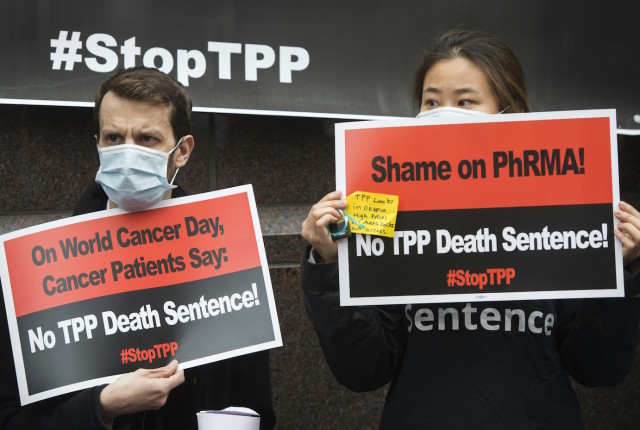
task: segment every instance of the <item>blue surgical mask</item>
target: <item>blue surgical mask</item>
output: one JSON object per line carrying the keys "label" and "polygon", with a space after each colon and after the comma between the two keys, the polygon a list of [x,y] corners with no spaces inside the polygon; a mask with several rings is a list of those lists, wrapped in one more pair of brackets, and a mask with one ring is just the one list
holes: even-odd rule
{"label": "blue surgical mask", "polygon": [[177,170],[169,184],[166,178],[169,155],[181,144],[182,138],[169,153],[133,144],[123,144],[104,148],[98,147],[100,166],[95,179],[101,186],[111,201],[121,208],[128,211],[137,211],[146,209],[154,205],[163,199],[168,191],[176,187],[173,183]]}

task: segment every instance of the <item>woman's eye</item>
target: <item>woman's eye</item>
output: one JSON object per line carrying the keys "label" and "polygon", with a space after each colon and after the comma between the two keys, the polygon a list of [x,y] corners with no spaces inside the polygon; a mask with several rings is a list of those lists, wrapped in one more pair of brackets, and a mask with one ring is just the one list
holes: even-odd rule
{"label": "woman's eye", "polygon": [[439,106],[439,104],[436,100],[432,99],[427,99],[423,101],[425,106],[430,108],[434,108]]}
{"label": "woman's eye", "polygon": [[474,102],[470,100],[459,100],[457,106],[460,107],[468,107],[475,103]]}

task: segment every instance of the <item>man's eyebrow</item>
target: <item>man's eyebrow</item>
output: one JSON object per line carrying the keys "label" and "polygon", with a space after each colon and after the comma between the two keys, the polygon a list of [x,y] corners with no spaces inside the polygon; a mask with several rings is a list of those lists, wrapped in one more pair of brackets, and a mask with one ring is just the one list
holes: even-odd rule
{"label": "man's eyebrow", "polygon": [[164,137],[166,135],[161,127],[153,126],[145,126],[147,127],[142,127],[138,129],[136,134],[139,135],[151,136],[155,137],[160,138]]}
{"label": "man's eyebrow", "polygon": [[117,128],[113,127],[105,126],[106,127],[102,127],[100,131],[102,135],[103,134],[118,134],[120,133]]}

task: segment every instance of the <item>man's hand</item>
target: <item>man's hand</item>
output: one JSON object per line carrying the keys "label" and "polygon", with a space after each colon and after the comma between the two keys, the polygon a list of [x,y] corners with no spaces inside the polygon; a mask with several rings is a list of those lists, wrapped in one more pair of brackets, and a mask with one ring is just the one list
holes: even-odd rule
{"label": "man's hand", "polygon": [[326,263],[337,261],[338,254],[337,245],[332,239],[327,229],[329,223],[337,222],[341,217],[337,209],[344,209],[347,205],[346,200],[341,200],[342,192],[337,191],[328,194],[312,207],[307,217],[302,225],[302,235],[304,239],[311,244],[314,249]]}
{"label": "man's hand", "polygon": [[625,266],[629,264],[640,257],[640,213],[632,206],[627,203],[621,201],[619,204],[619,209],[615,210],[615,215],[620,221],[614,231],[617,238],[621,241],[622,245],[623,263]]}
{"label": "man's hand", "polygon": [[171,390],[184,382],[184,371],[178,369],[178,362],[174,360],[166,366],[155,369],[139,369],[134,372],[123,375],[115,381],[105,387],[100,394],[100,403],[103,421],[110,427],[116,417],[147,410],[156,410],[164,405]]}

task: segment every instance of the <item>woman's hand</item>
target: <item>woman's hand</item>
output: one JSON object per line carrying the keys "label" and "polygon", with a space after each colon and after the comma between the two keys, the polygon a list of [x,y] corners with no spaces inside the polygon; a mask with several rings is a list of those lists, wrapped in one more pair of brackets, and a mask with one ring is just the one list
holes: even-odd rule
{"label": "woman's hand", "polygon": [[346,200],[341,200],[342,192],[337,191],[328,194],[313,206],[302,225],[302,235],[304,239],[311,244],[314,249],[326,263],[337,261],[338,254],[337,245],[332,239],[327,229],[328,224],[338,221],[341,217],[340,213],[336,210],[346,208],[347,204]]}
{"label": "woman's hand", "polygon": [[622,245],[623,263],[625,266],[629,264],[640,257],[640,212],[627,203],[620,201],[619,208],[614,211],[615,216],[620,221],[617,225],[614,231],[615,236],[621,241]]}

